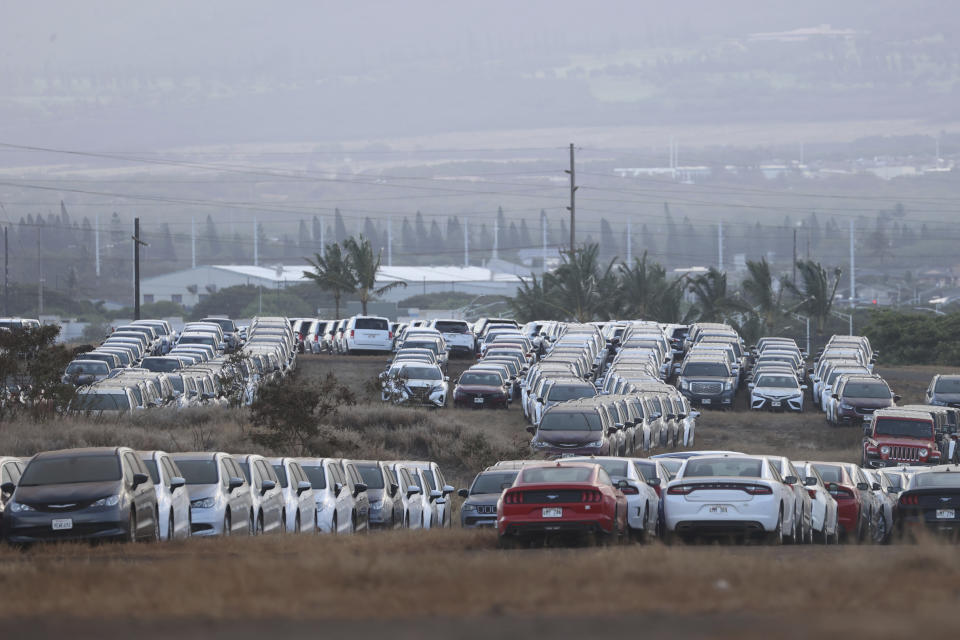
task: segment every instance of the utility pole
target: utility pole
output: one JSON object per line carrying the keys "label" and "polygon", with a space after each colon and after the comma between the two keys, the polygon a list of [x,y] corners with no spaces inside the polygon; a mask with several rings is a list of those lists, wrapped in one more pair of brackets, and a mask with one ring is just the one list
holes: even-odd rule
{"label": "utility pole", "polygon": [[632,264],[632,233],[631,220],[627,219],[626,240],[626,263],[628,267]]}
{"label": "utility pole", "polygon": [[8,236],[9,224],[4,227],[4,315],[9,317],[9,249]]}
{"label": "utility pole", "polygon": [[464,256],[464,267],[470,267],[469,250],[469,221],[465,219],[464,221],[463,230]]}
{"label": "utility pole", "polygon": [[797,256],[797,230],[795,227],[793,230],[793,249],[792,272],[792,283],[796,285]]}
{"label": "utility pole", "polygon": [[542,246],[542,267],[544,274],[547,270],[548,248],[548,238],[547,221],[545,211],[541,211],[541,224]]}
{"label": "utility pole", "polygon": [[195,218],[191,218],[191,248],[192,268],[196,269],[196,239]]}
{"label": "utility pole", "polygon": [[723,223],[719,221],[718,226],[718,270],[722,272],[724,267],[723,260]]}
{"label": "utility pole", "polygon": [[135,217],[134,222],[134,234],[132,237],[134,249],[134,275],[135,301],[134,310],[135,320],[139,320],[141,316],[140,289],[140,246],[149,246],[148,244],[140,240],[140,221],[139,217]]}
{"label": "utility pole", "polygon": [[95,269],[96,277],[99,279],[101,271],[100,266],[100,238],[99,215],[98,212],[95,216]]}
{"label": "utility pole", "polygon": [[850,229],[850,304],[852,309],[856,298],[855,267],[855,222],[852,218],[849,223]]}
{"label": "utility pole", "polygon": [[258,252],[259,249],[258,244],[259,235],[258,232],[258,225],[257,220],[258,219],[254,218],[253,229],[253,256],[254,266],[258,266],[259,257]]}
{"label": "utility pole", "polygon": [[44,281],[43,276],[42,251],[43,237],[43,227],[37,227],[38,232],[37,237],[38,241],[37,246],[38,268],[38,315],[43,315],[43,285]]}
{"label": "utility pole", "polygon": [[392,216],[387,221],[387,266],[392,266],[392,245],[393,241],[392,230]]}
{"label": "utility pole", "polygon": [[570,203],[567,208],[570,213],[570,251],[571,259],[574,255],[576,242],[576,234],[575,223],[576,219],[575,212],[575,193],[578,188],[575,182],[575,153],[574,144],[570,143],[569,147],[570,163],[570,168],[566,172],[570,177]]}

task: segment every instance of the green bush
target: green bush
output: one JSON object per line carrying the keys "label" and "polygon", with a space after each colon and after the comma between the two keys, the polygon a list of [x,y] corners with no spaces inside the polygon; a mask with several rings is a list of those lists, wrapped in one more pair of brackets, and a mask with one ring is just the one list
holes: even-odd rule
{"label": "green bush", "polygon": [[873,312],[863,332],[870,339],[872,347],[880,353],[881,360],[886,364],[901,364],[905,365],[932,364],[960,367],[960,313],[937,315],[927,313],[903,312],[891,310]]}

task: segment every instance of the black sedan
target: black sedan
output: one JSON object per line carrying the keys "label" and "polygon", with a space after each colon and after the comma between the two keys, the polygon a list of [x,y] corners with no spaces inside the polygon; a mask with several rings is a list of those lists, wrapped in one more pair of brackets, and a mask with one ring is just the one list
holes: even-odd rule
{"label": "black sedan", "polygon": [[925,529],[937,533],[944,533],[956,539],[960,534],[960,467],[947,467],[942,471],[921,472],[913,475],[904,491],[900,494],[895,517],[896,531],[902,536],[913,537],[918,529]]}
{"label": "black sedan", "polygon": [[6,482],[0,488],[3,492],[13,492],[5,510],[4,531],[7,542],[18,544],[48,541],[116,539],[130,541],[159,539],[156,493],[147,470],[138,456],[130,449],[105,447],[44,452],[37,455],[28,463],[16,487]]}

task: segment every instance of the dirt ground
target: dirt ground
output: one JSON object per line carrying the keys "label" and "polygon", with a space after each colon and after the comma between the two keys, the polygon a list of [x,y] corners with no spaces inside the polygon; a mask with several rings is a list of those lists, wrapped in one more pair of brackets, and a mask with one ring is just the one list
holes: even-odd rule
{"label": "dirt ground", "polygon": [[[960,601],[960,558],[955,547],[933,540],[879,547],[651,546],[498,551],[493,532],[455,530],[385,532],[353,537],[294,536],[253,539],[199,540],[157,545],[56,545],[20,550],[0,547],[0,619],[5,637],[69,636],[78,639],[118,636],[203,638],[316,637],[474,638],[547,636],[562,639],[606,635],[690,638],[806,638],[814,635],[886,638],[915,633],[920,619],[925,637],[955,635],[952,617]],[[705,412],[699,422],[696,448],[720,448],[762,453],[784,453],[796,458],[856,460],[860,435],[858,428],[828,428],[819,412],[811,410],[801,415],[752,414],[745,411]],[[342,358],[320,356],[302,359],[302,376],[322,376],[331,371],[366,395],[372,413],[377,402],[369,383],[386,364],[386,357]],[[431,415],[442,421],[448,414],[500,438],[523,437],[526,424],[516,406],[506,412],[438,410]],[[917,401],[935,369],[916,367],[879,370],[906,401]],[[468,363],[455,360],[450,373],[453,380]],[[462,473],[458,485],[468,482],[473,473]]]}

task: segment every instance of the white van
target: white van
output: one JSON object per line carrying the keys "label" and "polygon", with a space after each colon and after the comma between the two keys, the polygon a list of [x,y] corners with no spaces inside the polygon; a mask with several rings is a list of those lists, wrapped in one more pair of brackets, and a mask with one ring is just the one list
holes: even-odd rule
{"label": "white van", "polygon": [[383,317],[365,316],[358,315],[350,318],[344,331],[345,352],[349,354],[356,351],[365,351],[389,353],[392,349],[393,343],[393,337],[389,319]]}

